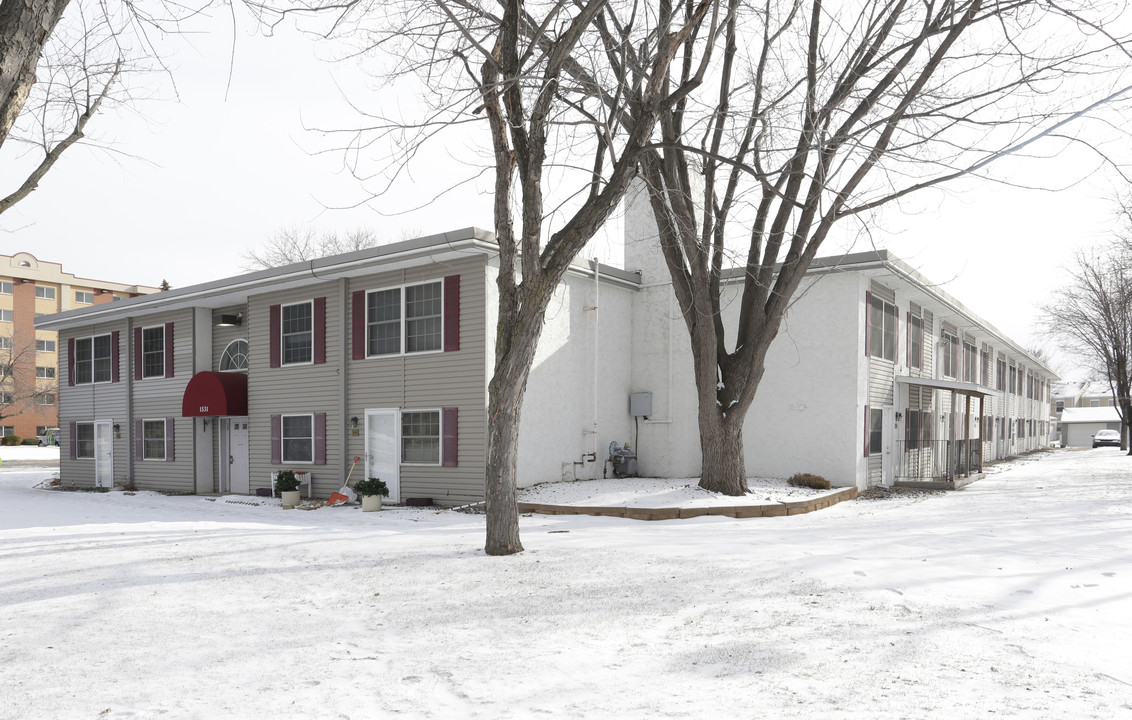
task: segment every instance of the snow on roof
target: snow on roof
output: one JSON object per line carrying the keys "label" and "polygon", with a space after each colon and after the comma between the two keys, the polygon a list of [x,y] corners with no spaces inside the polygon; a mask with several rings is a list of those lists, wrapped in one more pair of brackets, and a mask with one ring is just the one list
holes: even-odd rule
{"label": "snow on roof", "polygon": [[1120,422],[1120,418],[1116,408],[1111,406],[1106,407],[1094,407],[1066,408],[1062,414],[1060,422],[1065,423],[1082,423],[1086,422],[1095,423]]}

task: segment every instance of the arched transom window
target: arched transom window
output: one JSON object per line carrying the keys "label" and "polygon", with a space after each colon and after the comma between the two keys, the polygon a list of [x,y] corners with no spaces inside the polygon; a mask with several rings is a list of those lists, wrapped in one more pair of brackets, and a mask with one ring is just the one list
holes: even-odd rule
{"label": "arched transom window", "polygon": [[240,339],[231,342],[225,349],[220,361],[220,371],[235,371],[248,369],[248,344],[246,340]]}

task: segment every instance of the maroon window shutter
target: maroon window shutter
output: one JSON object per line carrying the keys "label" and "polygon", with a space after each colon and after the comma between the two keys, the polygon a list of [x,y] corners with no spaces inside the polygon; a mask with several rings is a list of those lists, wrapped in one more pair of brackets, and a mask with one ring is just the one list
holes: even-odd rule
{"label": "maroon window shutter", "polygon": [[326,297],[316,297],[313,302],[313,364],[322,364],[326,362]]}
{"label": "maroon window shutter", "polygon": [[165,377],[170,378],[174,377],[174,322],[166,322],[164,329],[164,355]]}
{"label": "maroon window shutter", "polygon": [[137,419],[135,422],[135,454],[136,460],[140,461],[144,459],[144,428],[142,419]]}
{"label": "maroon window shutter", "polygon": [[905,452],[908,452],[910,448],[909,442],[910,436],[910,420],[911,416],[910,411],[907,407],[904,414],[905,422]]}
{"label": "maroon window shutter", "polygon": [[893,362],[897,364],[899,355],[899,307],[894,305],[892,313],[893,317],[894,339],[894,347]]}
{"label": "maroon window shutter", "polygon": [[906,366],[910,368],[911,364],[910,350],[911,346],[911,333],[910,310],[906,314]]}
{"label": "maroon window shutter", "polygon": [[272,305],[269,309],[269,342],[270,348],[269,353],[270,367],[277,368],[281,366],[281,305]]}
{"label": "maroon window shutter", "polygon": [[444,278],[444,284],[443,288],[444,296],[443,320],[444,324],[444,352],[460,350],[460,275],[452,275]]}
{"label": "maroon window shutter", "polygon": [[[70,460],[77,460],[77,422],[73,421],[69,423],[69,433],[67,438],[69,447]],[[69,343],[73,345],[73,339]]]}
{"label": "maroon window shutter", "polygon": [[313,463],[317,465],[326,465],[326,413],[323,412],[314,414],[314,442]]}
{"label": "maroon window shutter", "polygon": [[458,467],[458,407],[447,407],[442,409],[442,466],[447,467]]}
{"label": "maroon window shutter", "polygon": [[75,386],[75,361],[74,357],[75,353],[75,338],[69,338],[67,343],[68,353],[67,363],[68,381],[69,386]]}
{"label": "maroon window shutter", "polygon": [[271,464],[276,465],[281,464],[281,415],[277,414],[273,414],[270,418],[271,448]]}
{"label": "maroon window shutter", "polygon": [[352,338],[352,359],[357,360],[364,359],[366,355],[366,293],[363,289],[352,293],[352,316],[351,320]]}
{"label": "maroon window shutter", "polygon": [[175,461],[175,418],[168,416],[165,420],[165,437],[166,461],[171,462]]}
{"label": "maroon window shutter", "polygon": [[141,326],[134,329],[133,365],[134,363],[133,374],[134,380],[141,380],[143,368],[143,332]]}
{"label": "maroon window shutter", "polygon": [[870,436],[871,432],[870,415],[870,406],[865,404],[864,409],[865,430],[864,435],[864,457],[869,457],[870,453]]}
{"label": "maroon window shutter", "polygon": [[[864,353],[866,357],[870,356],[870,339],[871,329],[870,325],[871,315],[871,301],[872,295],[870,291],[866,291],[865,296],[865,302],[866,306],[864,336],[865,342]],[[868,455],[866,447],[866,457]]]}
{"label": "maroon window shutter", "polygon": [[120,381],[120,331],[114,331],[111,333],[112,367],[111,365],[112,375],[111,381],[115,383]]}

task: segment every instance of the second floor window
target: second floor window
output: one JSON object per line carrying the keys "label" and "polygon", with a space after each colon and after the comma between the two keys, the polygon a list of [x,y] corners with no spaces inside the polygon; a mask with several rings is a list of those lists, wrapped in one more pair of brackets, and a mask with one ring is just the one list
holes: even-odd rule
{"label": "second floor window", "polygon": [[368,292],[366,310],[367,336],[367,352],[368,356],[437,351],[442,349],[443,303],[443,287],[441,281],[422,284]]}
{"label": "second floor window", "polygon": [[43,299],[56,299],[56,291],[54,287],[40,286],[36,286],[35,291],[35,297]]}
{"label": "second floor window", "polygon": [[13,349],[13,338],[9,337],[0,337],[0,350],[9,350]]}
{"label": "second floor window", "polygon": [[910,319],[909,338],[909,366],[915,368],[923,368],[923,322],[921,317],[917,315],[913,315]]}
{"label": "second floor window", "polygon": [[891,360],[895,360],[896,316],[896,310],[895,306],[873,295],[870,302],[869,331],[869,356]]}
{"label": "second floor window", "polygon": [[285,305],[281,307],[281,336],[282,364],[299,364],[313,362],[313,314],[312,303],[306,302],[292,305]]}
{"label": "second floor window", "polygon": [[80,384],[107,382],[112,381],[112,340],[110,335],[102,335],[88,338],[79,338],[75,340],[75,355],[74,359],[75,383]]}
{"label": "second floor window", "polygon": [[54,379],[56,376],[56,368],[49,366],[36,366],[36,377],[43,379]]}
{"label": "second floor window", "polygon": [[964,380],[971,382],[977,382],[977,350],[974,344],[964,343]]}
{"label": "second floor window", "polygon": [[142,378],[165,377],[165,347],[164,326],[149,328],[143,328],[142,333]]}
{"label": "second floor window", "polygon": [[944,332],[941,338],[942,361],[943,365],[942,370],[943,376],[947,377],[956,378],[959,370],[958,359],[958,340],[956,336],[950,333]]}
{"label": "second floor window", "polygon": [[83,291],[75,291],[75,302],[83,304],[93,304],[94,300],[94,296],[93,292]]}
{"label": "second floor window", "polygon": [[56,341],[52,340],[40,340],[36,340],[36,350],[40,352],[56,352]]}

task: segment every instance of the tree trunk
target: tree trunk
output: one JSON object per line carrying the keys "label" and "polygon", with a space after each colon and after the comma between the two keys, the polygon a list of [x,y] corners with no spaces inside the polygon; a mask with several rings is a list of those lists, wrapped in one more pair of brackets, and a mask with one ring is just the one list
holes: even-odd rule
{"label": "tree trunk", "polygon": [[545,298],[529,298],[517,312],[501,306],[497,337],[495,370],[489,386],[488,425],[488,441],[485,489],[487,528],[485,551],[488,555],[507,555],[524,551],[519,536],[517,501],[517,453],[522,402],[543,324],[546,302],[552,293],[546,291]]}
{"label": "tree trunk", "polygon": [[0,5],[0,146],[2,146],[24,106],[35,78],[36,67],[43,49],[68,4],[68,0],[4,0]]}
{"label": "tree trunk", "polygon": [[740,496],[750,492],[747,483],[742,433],[745,413],[732,413],[725,416],[714,407],[700,413],[699,429],[702,460],[700,488],[732,496]]}

